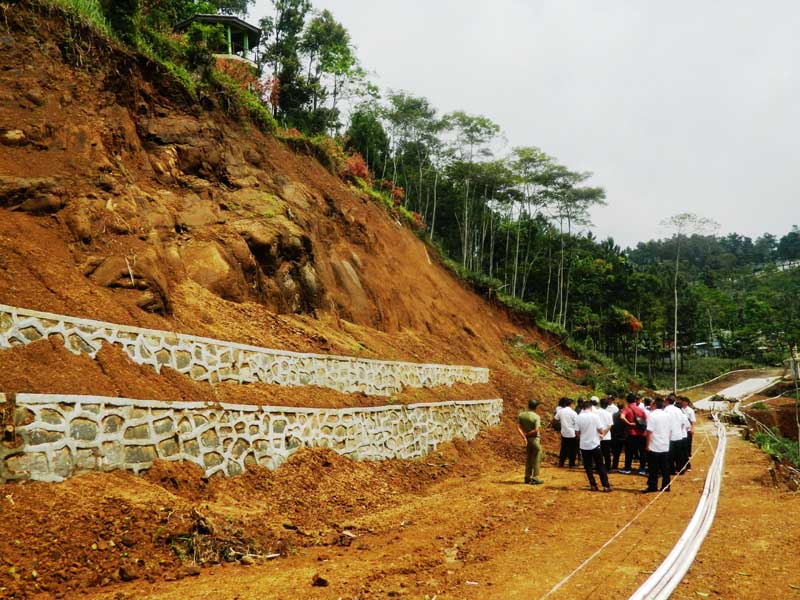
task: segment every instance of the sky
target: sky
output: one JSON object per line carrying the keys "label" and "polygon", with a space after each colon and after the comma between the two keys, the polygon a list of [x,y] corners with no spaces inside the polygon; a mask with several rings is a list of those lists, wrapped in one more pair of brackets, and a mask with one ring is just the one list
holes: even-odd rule
{"label": "sky", "polygon": [[[800,3],[795,0],[669,0],[333,0],[314,0],[315,9],[329,9],[349,31],[361,62],[382,89],[402,90],[428,98],[443,114],[457,109],[489,117],[501,126],[507,140],[505,151],[524,145],[537,146],[571,169],[595,173],[590,184],[605,187],[608,205],[592,211],[593,231],[601,239],[610,236],[623,247],[669,234],[659,222],[677,213],[692,212],[719,222],[719,235],[735,232],[755,238],[767,231],[781,236],[800,221],[800,202],[797,197],[800,151]],[[270,0],[255,0],[251,21],[271,11]]]}

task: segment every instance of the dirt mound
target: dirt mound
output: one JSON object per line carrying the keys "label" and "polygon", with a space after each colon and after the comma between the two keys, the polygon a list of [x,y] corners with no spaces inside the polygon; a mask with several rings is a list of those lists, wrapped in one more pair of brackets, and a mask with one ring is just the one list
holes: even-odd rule
{"label": "dirt mound", "polygon": [[138,579],[174,579],[198,573],[191,564],[208,565],[242,560],[246,554],[259,561],[272,554],[284,555],[299,547],[348,545],[353,538],[343,531],[360,532],[355,520],[371,511],[398,503],[403,495],[421,493],[443,478],[476,473],[491,451],[492,441],[485,437],[475,445],[463,443],[449,444],[420,461],[354,462],[328,450],[302,450],[276,472],[254,467],[238,478],[204,478],[200,469],[186,464],[159,462],[142,478],[124,472],[83,474],[60,484],[33,483],[0,486],[0,592],[3,597],[28,597],[38,592],[48,592],[58,597],[69,592]]}

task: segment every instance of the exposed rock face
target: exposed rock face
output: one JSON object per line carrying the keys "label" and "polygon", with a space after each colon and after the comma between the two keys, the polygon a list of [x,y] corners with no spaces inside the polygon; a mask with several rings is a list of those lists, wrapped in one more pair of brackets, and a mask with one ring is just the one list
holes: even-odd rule
{"label": "exposed rock face", "polygon": [[15,207],[30,212],[51,212],[59,210],[63,204],[58,194],[57,183],[54,178],[25,178],[0,175],[0,207]]}
{"label": "exposed rock face", "polygon": [[0,143],[9,146],[20,146],[25,144],[27,140],[24,132],[20,130],[8,130],[0,134]]}
{"label": "exposed rock face", "polygon": [[227,250],[218,243],[213,241],[194,241],[182,250],[181,254],[188,276],[197,283],[223,298],[240,302],[244,300],[248,295],[244,285],[244,279],[236,261]]}
{"label": "exposed rock face", "polygon": [[169,271],[169,265],[163,253],[159,253],[155,248],[148,248],[141,255],[100,257],[93,257],[87,262],[84,272],[92,281],[104,287],[130,290],[137,293],[137,305],[149,312],[166,314],[171,312],[169,296],[169,280],[165,273]]}
{"label": "exposed rock face", "polygon": [[[73,271],[85,273],[89,282],[107,288],[124,304],[133,303],[153,312],[170,312],[170,293],[196,284],[229,301],[262,303],[275,313],[311,313],[334,310],[339,317],[392,332],[410,324],[410,313],[386,291],[386,255],[401,250],[403,232],[389,231],[381,208],[352,190],[312,158],[294,154],[280,142],[229,114],[210,97],[198,103],[145,58],[114,51],[101,57],[87,54],[84,62],[71,60],[59,48],[67,41],[58,25],[49,26],[35,68],[26,68],[30,61],[27,32],[33,30],[31,18],[17,12],[8,15],[11,45],[2,49],[9,68],[0,72],[0,208],[41,215],[40,224],[63,240]],[[367,227],[368,220],[376,218],[376,227]]]}

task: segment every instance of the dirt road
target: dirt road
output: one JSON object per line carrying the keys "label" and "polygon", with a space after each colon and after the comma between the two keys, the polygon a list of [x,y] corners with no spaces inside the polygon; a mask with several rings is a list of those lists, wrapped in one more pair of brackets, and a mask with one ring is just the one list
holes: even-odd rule
{"label": "dirt road", "polygon": [[[400,495],[392,502],[345,525],[356,537],[341,540],[341,545],[300,548],[286,557],[251,566],[220,566],[203,570],[199,577],[173,582],[121,584],[90,597],[107,600],[128,598],[173,599],[368,598],[401,597],[425,599],[541,598],[646,506],[640,517],[595,559],[550,598],[626,598],[658,566],[680,536],[695,508],[715,445],[708,422],[702,422],[695,437],[694,471],[677,479],[673,492],[657,499],[639,494],[645,483],[641,476],[612,474],[613,494],[590,493],[582,471],[544,467],[545,486],[532,487],[521,484],[521,468],[510,462],[492,464],[475,476],[450,478],[419,493]],[[681,598],[800,598],[800,573],[776,557],[792,556],[800,545],[800,525],[797,521],[800,497],[774,487],[768,473],[769,459],[731,430],[722,493],[715,523],[695,562],[674,597]]]}
{"label": "dirt road", "polygon": [[[633,475],[612,474],[613,494],[590,493],[582,470],[550,467],[544,469],[545,486],[534,487],[521,484],[521,468],[507,469],[490,469],[473,479],[446,480],[421,495],[409,495],[350,524],[357,536],[348,547],[326,547],[303,549],[287,558],[249,567],[218,567],[203,571],[198,578],[169,583],[121,585],[92,597],[105,599],[134,598],[167,599],[190,598],[237,598],[241,599],[294,598],[374,598],[392,596],[415,598],[539,598],[583,561],[654,498],[640,494],[645,478]],[[713,446],[699,437],[694,473],[680,478],[671,494],[662,496],[590,566],[551,597],[580,598],[601,590],[621,598],[638,586],[669,552],[694,510]],[[330,582],[327,587],[311,586],[315,574]]]}

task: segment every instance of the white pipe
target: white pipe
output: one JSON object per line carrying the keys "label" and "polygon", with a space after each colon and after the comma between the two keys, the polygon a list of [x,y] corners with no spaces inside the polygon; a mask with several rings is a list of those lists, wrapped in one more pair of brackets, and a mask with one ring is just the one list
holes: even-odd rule
{"label": "white pipe", "polygon": [[713,417],[716,425],[718,442],[714,458],[710,466],[702,494],[690,523],[667,557],[657,569],[634,594],[630,596],[630,600],[666,600],[676,589],[691,566],[713,522],[718,503],[724,467],[724,456],[727,445],[727,436],[724,426],[714,413]]}

